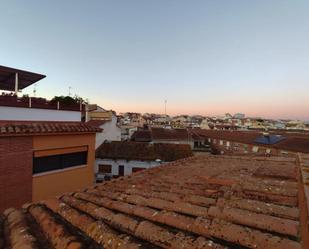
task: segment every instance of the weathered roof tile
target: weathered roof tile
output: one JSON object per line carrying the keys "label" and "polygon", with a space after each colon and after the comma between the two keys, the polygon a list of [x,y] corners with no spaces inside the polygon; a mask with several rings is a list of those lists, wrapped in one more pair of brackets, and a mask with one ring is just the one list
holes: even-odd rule
{"label": "weathered roof tile", "polygon": [[[66,194],[56,199],[25,205],[22,210],[8,210],[0,224],[0,239],[7,244],[23,245],[27,248],[42,248],[45,242],[51,245],[44,248],[122,248],[138,249],[151,248],[184,248],[188,249],[217,248],[249,248],[292,249],[309,248],[304,237],[308,233],[303,229],[304,219],[304,206],[298,198],[301,185],[297,178],[293,177],[278,180],[277,174],[272,174],[276,166],[283,170],[298,167],[297,161],[286,159],[273,159],[207,156],[197,156],[146,170],[142,173],[120,178],[77,192]],[[254,174],[263,166],[263,174]],[[1,227],[5,228],[5,233],[1,232]],[[267,170],[269,164],[270,174]]]}

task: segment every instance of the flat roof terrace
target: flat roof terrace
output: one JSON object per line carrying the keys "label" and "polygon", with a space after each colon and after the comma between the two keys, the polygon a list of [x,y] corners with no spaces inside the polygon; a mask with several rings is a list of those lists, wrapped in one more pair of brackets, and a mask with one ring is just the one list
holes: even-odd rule
{"label": "flat roof terrace", "polygon": [[7,231],[0,236],[5,245],[23,245],[28,248],[191,248],[250,248],[293,249],[308,248],[308,223],[302,183],[301,184],[299,161],[293,158],[266,158],[219,156],[197,156],[177,161],[120,178],[77,192],[66,194],[60,197],[39,203],[26,204],[21,210],[10,209],[5,211],[1,222],[0,231]]}

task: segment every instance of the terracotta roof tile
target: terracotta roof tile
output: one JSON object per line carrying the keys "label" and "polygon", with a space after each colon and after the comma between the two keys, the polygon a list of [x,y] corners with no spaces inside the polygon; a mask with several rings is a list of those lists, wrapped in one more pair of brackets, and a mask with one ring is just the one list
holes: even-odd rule
{"label": "terracotta roof tile", "polygon": [[180,141],[185,141],[189,140],[190,136],[190,135],[187,129],[176,129],[156,128],[152,128],[149,130],[139,130],[133,133],[132,138],[133,141],[144,142],[149,142],[154,140],[158,141],[162,140],[163,141],[177,141],[182,140]]}
{"label": "terracotta roof tile", "polygon": [[110,121],[108,120],[91,120],[85,123],[87,124],[87,125],[99,128],[101,128],[99,127],[106,123]]}
{"label": "terracotta roof tile", "polygon": [[103,143],[97,148],[96,153],[96,158],[109,159],[115,159],[138,160],[149,160],[153,161],[159,159],[163,161],[172,161],[192,156],[193,154],[190,146],[183,144],[160,144],[162,143],[155,144],[151,144],[140,142],[114,141],[107,143]]}
{"label": "terracotta roof tile", "polygon": [[40,121],[0,121],[0,136],[8,136],[31,135],[47,135],[51,134],[74,133],[93,133],[101,131],[101,129],[91,126],[81,122],[62,122]]}
{"label": "terracotta roof tile", "polygon": [[[190,129],[190,133],[194,138],[199,139],[205,138],[220,139],[228,141],[232,141],[246,144],[261,145],[254,141],[259,137],[263,135],[263,132],[253,131],[228,131],[216,130],[194,129]],[[286,150],[296,152],[309,153],[309,137],[307,133],[298,133],[278,132],[272,131],[271,134],[278,135],[284,135],[285,139],[275,144],[271,145],[265,145],[263,146],[276,148],[282,150]]]}
{"label": "terracotta roof tile", "polygon": [[[43,248],[44,243],[50,243],[50,248],[206,248],[248,248],[295,249],[308,248],[305,239],[308,235],[303,226],[305,217],[301,214],[304,210],[303,202],[298,198],[301,192],[301,185],[297,177],[278,177],[276,167],[285,172],[292,172],[299,162],[290,159],[237,157],[217,156],[195,156],[150,169],[133,175],[112,180],[81,191],[63,195],[59,198],[27,205],[21,210],[9,209],[4,214],[4,224],[0,222],[0,237],[7,247],[9,243],[18,245],[23,244],[27,248]],[[6,233],[1,233],[1,227],[5,228]]]}

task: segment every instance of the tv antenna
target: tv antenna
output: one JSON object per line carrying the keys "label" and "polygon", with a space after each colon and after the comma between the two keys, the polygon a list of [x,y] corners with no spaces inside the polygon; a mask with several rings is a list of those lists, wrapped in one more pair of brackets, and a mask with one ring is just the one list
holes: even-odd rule
{"label": "tv antenna", "polygon": [[167,110],[166,112],[167,106],[167,100],[164,101],[165,109],[165,126],[167,126]]}

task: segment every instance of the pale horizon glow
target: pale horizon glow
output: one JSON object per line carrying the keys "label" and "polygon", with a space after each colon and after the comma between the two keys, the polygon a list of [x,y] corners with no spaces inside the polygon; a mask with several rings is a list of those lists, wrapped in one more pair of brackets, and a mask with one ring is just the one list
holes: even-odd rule
{"label": "pale horizon glow", "polygon": [[[37,1],[5,0],[0,3],[2,14],[0,18],[1,36],[0,45],[0,65],[18,68],[45,74],[48,76],[37,84],[37,96],[50,98],[56,95],[67,95],[71,86],[71,93],[88,99],[106,109],[112,109],[118,112],[164,113],[164,101],[167,100],[167,114],[172,115],[184,114],[217,115],[244,113],[248,116],[281,119],[296,119],[309,120],[309,2],[304,0],[271,0],[249,1],[245,0],[223,1],[199,0],[194,1],[176,0],[159,0],[155,1],[133,0],[100,0],[87,1],[73,0]],[[33,85],[22,92],[33,96]]]}

